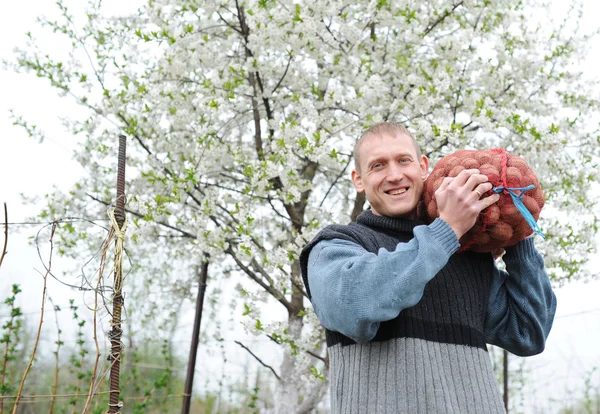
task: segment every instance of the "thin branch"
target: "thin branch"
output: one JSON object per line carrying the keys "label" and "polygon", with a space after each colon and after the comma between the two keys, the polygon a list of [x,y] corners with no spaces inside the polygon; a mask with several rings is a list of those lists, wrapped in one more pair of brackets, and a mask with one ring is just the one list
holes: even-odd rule
{"label": "thin branch", "polygon": [[[156,221],[153,222],[155,223],[181,233],[184,236],[192,239],[196,239],[196,236],[184,230],[178,228],[167,223]],[[106,206],[110,206],[113,205],[109,202],[104,201],[88,193],[85,194],[93,200],[102,204]],[[144,215],[136,211],[126,208],[125,207],[125,211],[139,218],[144,218]]]}
{"label": "thin branch", "polygon": [[331,110],[336,111],[334,110],[339,110],[346,113],[354,116],[360,118],[359,114],[357,113],[342,107],[336,106],[330,106],[322,108],[324,110]]}
{"label": "thin branch", "polygon": [[61,345],[61,341],[60,336],[61,332],[59,324],[58,315],[58,307],[53,303],[52,298],[49,298],[50,302],[54,308],[55,318],[55,322],[57,330],[57,339],[56,343],[57,347],[55,353],[55,365],[54,380],[52,388],[52,396],[50,405],[49,410],[49,414],[53,414],[53,411],[56,399],[55,395],[56,395],[58,390],[59,372],[59,353]]}
{"label": "thin branch", "polygon": [[254,281],[262,287],[277,300],[287,309],[289,313],[293,313],[293,307],[290,302],[286,299],[284,295],[276,289],[271,286],[266,284],[260,277],[247,266],[243,264],[231,247],[230,245],[225,252],[231,256],[239,267]]}
{"label": "thin branch", "polygon": [[267,368],[271,370],[278,380],[281,381],[281,379],[279,376],[272,367],[266,364],[259,358],[248,348],[240,342],[239,341],[235,341],[236,345],[237,344],[247,351],[262,365]]}
{"label": "thin branch", "polygon": [[[462,91],[462,84],[460,84],[458,90],[456,91],[455,102],[453,108],[453,124],[456,124],[456,121],[457,111],[459,107],[459,101]],[[467,63],[465,60],[462,71],[461,76],[463,79],[466,71]]]}
{"label": "thin branch", "polygon": [[25,381],[33,363],[41,335],[41,330],[43,322],[47,284],[47,278],[51,268],[53,251],[53,239],[56,228],[56,222],[52,227],[49,241],[50,243],[50,249],[48,265],[46,273],[43,276],[44,283],[43,284],[43,289],[41,309],[40,319],[36,336],[34,347],[19,386],[13,410],[13,414],[17,414],[18,405],[21,398]]}
{"label": "thin branch", "polygon": [[408,117],[403,120],[399,121],[399,123],[407,123],[412,121],[416,119],[425,118],[428,116],[433,114],[433,111],[429,111],[429,112],[421,114],[416,115],[412,117]]}
{"label": "thin branch", "polygon": [[[136,140],[149,155],[153,155],[151,151],[142,141],[138,134],[130,134],[133,135]],[[118,112],[117,115],[128,127],[131,127],[130,123],[125,117],[122,113]]]}
{"label": "thin branch", "polygon": [[194,32],[196,34],[201,33],[210,29],[224,27],[231,27],[227,24],[221,24],[223,25],[218,24],[214,24],[216,25],[207,26],[200,29]]}
{"label": "thin branch", "polygon": [[279,212],[273,203],[271,198],[269,198],[268,201],[272,209],[277,215],[286,220],[290,221],[292,220],[288,217]]}
{"label": "thin branch", "polygon": [[341,41],[336,38],[335,34],[331,31],[330,27],[331,23],[330,24],[325,26],[327,30],[327,32],[331,35],[335,42],[337,42],[338,45],[340,50],[345,54],[347,54],[347,52],[344,48]]}
{"label": "thin branch", "polygon": [[[328,363],[327,356],[325,357],[321,357],[320,355],[316,354],[311,351],[307,350],[305,350],[305,352],[313,357],[322,361],[326,364],[327,368],[328,367]],[[271,335],[266,335],[269,339],[279,345],[282,345],[282,343],[274,337]]]}
{"label": "thin branch", "polygon": [[274,284],[273,280],[270,276],[264,269],[256,260],[253,256],[251,261],[251,265],[268,281],[271,286]]}
{"label": "thin branch", "polygon": [[112,239],[109,237],[106,241],[103,247],[100,265],[98,273],[98,282],[95,291],[93,317],[93,335],[96,351],[96,357],[92,374],[90,387],[88,397],[82,413],[85,414],[90,406],[94,393],[94,386],[96,382],[97,375],[97,371],[101,354],[98,341],[97,330],[97,321],[98,299],[98,293],[100,289],[103,274],[106,263],[107,252]]}
{"label": "thin branch", "polygon": [[436,21],[432,24],[428,26],[424,33],[424,36],[427,36],[437,25],[441,23],[451,14],[460,6],[463,4],[463,1],[461,0],[458,4],[454,5],[451,11],[445,10],[442,16]]}
{"label": "thin branch", "polygon": [[237,27],[230,23],[220,14],[218,10],[216,12],[220,19],[224,22],[226,26],[230,28],[236,32],[240,34],[242,34],[242,32]]}
{"label": "thin branch", "polygon": [[6,203],[3,203],[4,207],[4,218],[5,232],[4,243],[2,251],[2,253],[0,256],[0,268],[7,252],[8,234],[8,220],[7,207]]}
{"label": "thin branch", "polygon": [[[227,187],[227,186],[216,183],[204,182],[200,182],[200,184],[204,187],[214,187],[247,196],[248,194],[241,190],[233,188]],[[253,193],[249,196],[265,201],[271,200],[269,199],[271,198],[265,196],[261,196]]]}
{"label": "thin branch", "polygon": [[317,359],[318,359],[324,362],[325,364],[326,360],[325,357],[323,357],[312,352],[307,350],[306,352],[310,355]]}
{"label": "thin branch", "polygon": [[427,153],[426,156],[428,157],[432,156],[430,155],[439,151],[447,145],[449,144],[449,141],[447,137],[446,137],[439,146],[438,146],[432,150]]}
{"label": "thin branch", "polygon": [[476,19],[475,24],[473,26],[473,31],[474,33],[477,29],[477,27],[483,14],[483,9],[478,15]]}
{"label": "thin branch", "polygon": [[286,76],[292,60],[293,59],[293,55],[294,54],[290,53],[289,59],[287,63],[286,67],[282,76],[277,84],[272,91],[271,94],[274,94],[279,87]]}
{"label": "thin branch", "polygon": [[[15,226],[24,225],[50,225],[54,223],[79,222],[87,222],[94,225],[102,226],[96,223],[96,221],[108,221],[108,219],[103,219],[99,218],[91,219],[72,217],[61,217],[60,219],[49,221],[27,222],[16,222],[0,223],[0,225],[6,225],[6,224]],[[105,228],[107,231],[109,230]]]}
{"label": "thin branch", "polygon": [[302,295],[308,299],[309,299],[308,295],[304,289],[303,285],[300,283],[294,280],[293,276],[291,279],[291,281],[293,285]]}
{"label": "thin branch", "polygon": [[348,160],[345,166],[344,167],[336,177],[333,182],[329,188],[326,192],[319,205],[320,209],[323,205],[329,194],[335,186],[341,177],[345,174],[348,167],[352,159],[352,156],[349,156]]}

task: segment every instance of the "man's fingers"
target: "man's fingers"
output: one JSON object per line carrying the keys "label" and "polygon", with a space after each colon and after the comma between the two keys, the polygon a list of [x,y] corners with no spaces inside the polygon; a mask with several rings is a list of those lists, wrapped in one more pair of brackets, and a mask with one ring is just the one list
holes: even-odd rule
{"label": "man's fingers", "polygon": [[459,173],[455,178],[454,181],[454,185],[458,187],[459,186],[463,186],[470,178],[472,176],[475,174],[479,174],[479,170],[477,169],[467,169],[469,170],[464,170]]}
{"label": "man's fingers", "polygon": [[472,191],[476,189],[480,184],[488,182],[488,178],[486,175],[480,174],[474,174],[470,176],[465,184],[468,190]]}
{"label": "man's fingers", "polygon": [[499,200],[500,196],[499,194],[494,194],[480,200],[481,206],[482,204],[482,209],[480,210],[483,210],[488,207],[495,203]]}
{"label": "man's fingers", "polygon": [[493,187],[492,183],[487,182],[477,185],[473,191],[473,192],[478,195],[478,199],[480,199],[483,195],[484,194],[493,188]]}
{"label": "man's fingers", "polygon": [[442,182],[440,186],[436,192],[445,190],[448,186],[448,185],[454,181],[454,177],[445,177]]}

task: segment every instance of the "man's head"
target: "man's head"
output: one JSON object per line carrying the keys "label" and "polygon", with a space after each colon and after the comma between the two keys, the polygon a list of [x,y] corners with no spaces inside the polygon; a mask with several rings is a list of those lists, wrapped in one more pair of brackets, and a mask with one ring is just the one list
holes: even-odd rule
{"label": "man's head", "polygon": [[406,128],[399,124],[385,122],[374,125],[365,132],[357,142],[354,150],[355,168],[352,172],[352,180],[356,190],[360,192],[364,191],[374,214],[379,215],[400,218],[415,219],[417,215],[417,205],[421,198],[423,190],[423,184],[428,172],[428,159],[421,152],[414,138]]}

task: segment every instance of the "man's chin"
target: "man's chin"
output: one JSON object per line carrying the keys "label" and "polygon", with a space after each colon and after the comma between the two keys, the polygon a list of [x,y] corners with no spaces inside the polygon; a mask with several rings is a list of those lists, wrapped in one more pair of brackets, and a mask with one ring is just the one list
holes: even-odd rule
{"label": "man's chin", "polygon": [[371,206],[371,210],[373,214],[383,216],[400,219],[414,220],[417,219],[417,208],[411,204],[407,205],[409,203],[402,203],[402,205],[398,205],[401,203],[396,204],[391,206],[379,206],[382,207],[389,207],[376,209],[378,208]]}
{"label": "man's chin", "polygon": [[403,208],[405,209],[395,209],[390,211],[390,217],[400,219],[413,220],[417,219],[417,211],[416,207],[412,209]]}

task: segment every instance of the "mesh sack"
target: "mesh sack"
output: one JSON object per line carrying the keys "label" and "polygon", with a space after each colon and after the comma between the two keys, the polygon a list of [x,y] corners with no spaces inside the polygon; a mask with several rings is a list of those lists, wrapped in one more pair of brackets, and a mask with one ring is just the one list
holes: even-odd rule
{"label": "mesh sack", "polygon": [[[532,225],[538,227],[533,221],[531,226],[517,206],[516,195],[536,222],[545,203],[545,199],[536,175],[523,158],[511,154],[502,149],[493,149],[489,150],[460,150],[441,159],[427,179],[424,186],[422,212],[428,222],[433,221],[439,214],[435,197],[435,193],[445,177],[456,177],[462,170],[476,168],[487,177],[494,188],[482,196],[492,195],[494,190],[500,194],[500,200],[482,211],[479,215],[473,227],[460,238],[461,251],[468,250],[479,252],[497,252],[504,248],[515,244],[533,233]],[[522,190],[532,185],[535,187],[526,190]]]}

